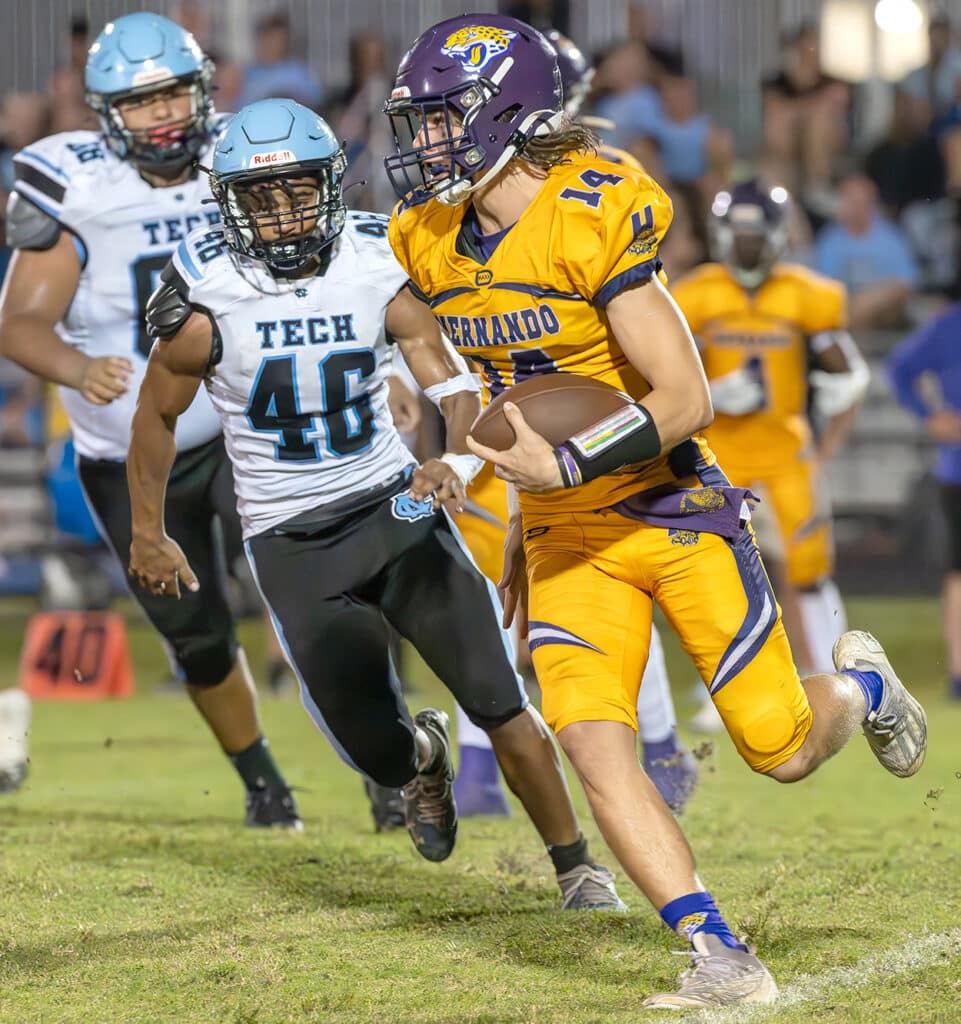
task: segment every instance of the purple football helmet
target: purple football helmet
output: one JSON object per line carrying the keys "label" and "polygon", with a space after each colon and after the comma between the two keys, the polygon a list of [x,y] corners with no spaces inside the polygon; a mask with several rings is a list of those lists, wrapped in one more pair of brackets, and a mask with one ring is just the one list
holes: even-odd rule
{"label": "purple football helmet", "polygon": [[454,206],[495,175],[533,137],[547,134],[558,126],[562,117],[562,86],[554,49],[539,32],[515,18],[491,14],[470,14],[440,22],[423,33],[402,59],[391,96],[384,108],[392,123],[396,152],[384,162],[394,190],[412,206],[435,197]]}
{"label": "purple football helmet", "polygon": [[789,193],[781,186],[769,186],[756,178],[719,191],[712,202],[710,225],[710,238],[713,257],[726,265],[739,284],[748,289],[758,288],[765,280],[774,264],[781,258],[787,246],[791,204]]}
{"label": "purple football helmet", "polygon": [[555,49],[562,82],[565,113],[572,119],[576,118],[589,94],[591,83],[595,73],[584,54],[571,40],[556,29],[550,29],[544,35]]}

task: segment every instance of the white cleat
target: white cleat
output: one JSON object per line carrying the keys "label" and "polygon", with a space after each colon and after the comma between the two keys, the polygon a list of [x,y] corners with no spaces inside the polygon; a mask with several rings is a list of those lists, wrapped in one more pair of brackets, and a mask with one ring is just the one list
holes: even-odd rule
{"label": "white cleat", "polygon": [[883,683],[881,703],[877,711],[869,713],[862,727],[868,742],[878,761],[891,773],[900,777],[910,777],[919,771],[925,757],[927,742],[926,714],[920,704],[907,690],[895,673],[881,645],[873,635],[867,632],[854,630],[845,633],[834,643],[833,658],[838,671],[852,669],[863,672],[875,671],[881,676]]}
{"label": "white cleat", "polygon": [[565,873],[556,876],[562,895],[561,911],[580,910],[625,912],[629,909],[616,892],[614,875],[607,869],[599,865],[582,864]]}
{"label": "white cleat", "polygon": [[701,707],[688,721],[688,726],[693,732],[711,735],[724,732],[726,727],[712,700],[708,699],[703,703]]}
{"label": "white cleat", "polygon": [[717,935],[697,931],[692,937],[691,965],[680,974],[678,991],[653,994],[642,1002],[642,1009],[664,1009],[671,1010],[716,1008],[742,1004],[771,1004],[777,999],[778,991],[775,981],[763,963],[751,952],[728,947]]}

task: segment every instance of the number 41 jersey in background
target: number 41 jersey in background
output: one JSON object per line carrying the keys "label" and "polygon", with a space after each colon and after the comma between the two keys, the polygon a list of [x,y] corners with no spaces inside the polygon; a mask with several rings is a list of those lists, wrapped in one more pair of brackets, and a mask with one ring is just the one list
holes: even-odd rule
{"label": "number 41 jersey in background", "polygon": [[408,279],[392,255],[386,236],[386,217],[353,211],[336,242],[326,273],[306,279],[277,280],[260,263],[231,255],[220,230],[196,229],[177,251],[171,263],[183,282],[190,302],[210,316],[216,328],[213,363],[205,383],[221,419],[226,447],[233,465],[235,486],[245,539],[304,513],[347,506],[353,496],[385,486],[415,461],[395,430],[387,404],[387,375],[391,361],[384,326],[386,307]]}
{"label": "number 41 jersey in background", "polygon": [[[127,393],[104,407],[89,403],[77,390],[61,388],[61,398],[71,423],[77,452],[90,459],[125,460],[132,419],[151,344],[145,330],[144,313],[146,303],[172,253],[195,226],[217,224],[220,213],[210,199],[206,177],[201,173],[181,184],[157,188],[146,183],[133,164],[118,158],[95,132],[77,131],[50,136],[26,147],[15,156],[16,192],[60,223],[72,236],[83,267],[77,292],[58,330],[63,340],[93,358],[112,356],[128,357],[135,367]],[[219,431],[219,422],[206,397],[201,394],[178,424],[177,447],[186,451],[214,438]],[[209,151],[200,156],[200,163],[209,163]]]}

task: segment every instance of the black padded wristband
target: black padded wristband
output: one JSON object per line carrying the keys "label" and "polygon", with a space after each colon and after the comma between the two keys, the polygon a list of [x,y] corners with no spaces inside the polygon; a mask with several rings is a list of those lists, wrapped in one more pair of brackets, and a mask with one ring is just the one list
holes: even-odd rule
{"label": "black padded wristband", "polygon": [[645,408],[639,404],[632,404],[594,424],[573,436],[554,450],[565,488],[574,487],[620,469],[628,465],[649,460],[661,454],[661,444],[656,425]]}

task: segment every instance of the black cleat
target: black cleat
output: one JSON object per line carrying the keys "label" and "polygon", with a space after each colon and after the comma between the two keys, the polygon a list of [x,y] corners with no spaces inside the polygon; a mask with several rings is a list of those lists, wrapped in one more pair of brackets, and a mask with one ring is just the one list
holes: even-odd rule
{"label": "black cleat", "polygon": [[426,709],[415,715],[414,723],[430,737],[432,756],[429,770],[420,772],[402,789],[407,829],[419,853],[428,860],[439,862],[449,857],[455,845],[457,830],[457,810],[453,794],[454,769],[451,753],[448,716],[443,712],[433,709]]}
{"label": "black cleat", "polygon": [[292,792],[289,788],[281,789],[264,788],[255,790],[247,790],[245,826],[255,828],[280,828],[299,832],[304,829]]}
{"label": "black cleat", "polygon": [[402,790],[378,785],[370,779],[364,779],[364,785],[366,794],[369,799],[376,832],[385,832],[404,827],[406,823],[404,805],[404,800]]}

